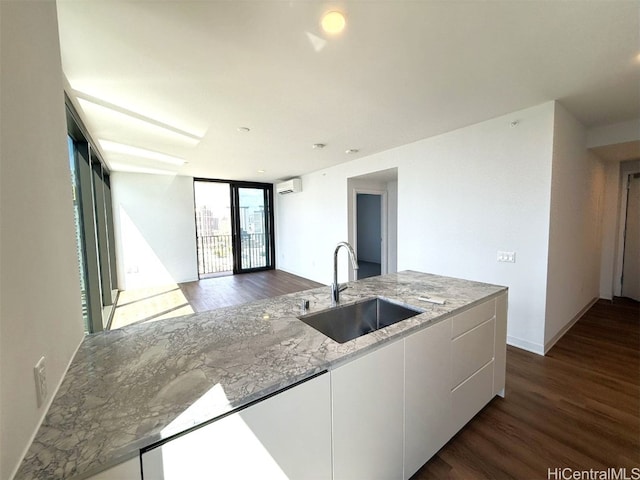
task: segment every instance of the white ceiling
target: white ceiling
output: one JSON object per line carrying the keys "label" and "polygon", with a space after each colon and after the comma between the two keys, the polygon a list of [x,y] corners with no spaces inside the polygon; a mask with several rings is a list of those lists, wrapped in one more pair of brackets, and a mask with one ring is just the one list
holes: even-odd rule
{"label": "white ceiling", "polygon": [[[302,0],[282,1],[58,1],[63,68],[93,138],[131,145],[185,159],[188,163],[181,167],[103,150],[105,159],[113,169],[147,168],[203,177],[245,180],[272,181],[313,171],[558,98],[588,128],[640,117],[640,1],[409,1],[397,0],[330,2]],[[336,9],[345,12],[348,27],[341,35],[332,37],[322,32],[318,23],[323,12]],[[327,144],[324,149],[311,149],[314,142]],[[345,155],[346,149],[359,149],[357,154]],[[250,127],[250,132],[238,132],[237,127]]]}

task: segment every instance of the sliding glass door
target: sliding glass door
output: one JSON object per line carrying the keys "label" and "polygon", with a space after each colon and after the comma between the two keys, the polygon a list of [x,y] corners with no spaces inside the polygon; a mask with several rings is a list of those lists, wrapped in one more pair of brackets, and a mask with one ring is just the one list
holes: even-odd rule
{"label": "sliding glass door", "polygon": [[203,278],[228,273],[241,273],[274,268],[273,213],[273,186],[268,184],[200,179],[195,179],[194,184],[196,219],[196,237],[199,277]]}
{"label": "sliding glass door", "polygon": [[117,283],[115,249],[110,179],[109,171],[93,146],[72,105],[68,102],[66,111],[67,115],[69,163],[70,167],[79,269],[81,286],[80,298],[86,333],[94,333],[107,329],[117,294]]}

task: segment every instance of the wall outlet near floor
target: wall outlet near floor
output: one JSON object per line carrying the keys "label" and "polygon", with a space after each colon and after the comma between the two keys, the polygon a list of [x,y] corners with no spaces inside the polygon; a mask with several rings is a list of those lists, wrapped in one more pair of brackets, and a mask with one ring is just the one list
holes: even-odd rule
{"label": "wall outlet near floor", "polygon": [[36,387],[37,401],[37,405],[39,409],[44,403],[46,399],[47,395],[47,384],[46,377],[45,358],[43,355],[37,363],[34,368],[34,374]]}
{"label": "wall outlet near floor", "polygon": [[515,263],[516,259],[516,255],[515,252],[509,251],[498,251],[497,254],[497,262]]}

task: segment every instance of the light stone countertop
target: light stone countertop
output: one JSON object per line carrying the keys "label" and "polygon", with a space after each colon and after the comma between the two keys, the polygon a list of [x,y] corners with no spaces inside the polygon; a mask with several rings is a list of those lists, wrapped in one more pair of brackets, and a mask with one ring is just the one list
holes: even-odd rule
{"label": "light stone countertop", "polygon": [[[425,311],[419,315],[342,344],[337,343],[296,318],[301,313],[302,298],[310,301],[309,313],[331,307],[329,287],[323,287],[237,306],[135,325],[88,336],[84,339],[16,476],[15,480],[85,478],[139,454],[140,449],[212,419],[365,353],[506,291],[505,287],[410,271],[348,283],[349,288],[341,293],[341,305],[377,295]],[[418,298],[427,295],[447,299],[444,305],[429,304]]]}

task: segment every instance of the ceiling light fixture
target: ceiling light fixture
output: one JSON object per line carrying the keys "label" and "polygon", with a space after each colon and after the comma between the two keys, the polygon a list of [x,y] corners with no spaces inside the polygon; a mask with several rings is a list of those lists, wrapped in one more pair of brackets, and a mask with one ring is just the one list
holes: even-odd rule
{"label": "ceiling light fixture", "polygon": [[326,147],[326,144],[320,143],[315,143],[317,144],[313,144],[312,148],[315,149],[322,149]]}
{"label": "ceiling light fixture", "polygon": [[258,173],[262,174],[266,172],[265,171],[264,169],[258,169],[257,172]]}
{"label": "ceiling light fixture", "polygon": [[236,129],[240,132],[241,132],[245,133],[250,132],[250,128],[246,127],[239,127]]}
{"label": "ceiling light fixture", "polygon": [[349,149],[344,152],[347,154],[354,154],[359,152],[359,150],[357,149]]}
{"label": "ceiling light fixture", "polygon": [[101,147],[108,152],[134,156],[144,158],[178,166],[181,166],[187,163],[184,159],[149,150],[133,146],[106,140],[99,140]]}
{"label": "ceiling light fixture", "polygon": [[341,33],[344,29],[346,25],[346,20],[344,16],[341,12],[335,11],[328,12],[322,17],[321,22],[322,29],[329,34],[337,34]]}

